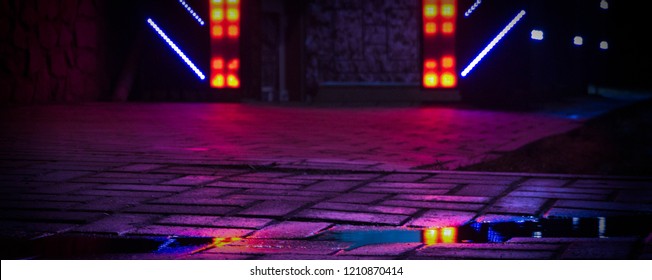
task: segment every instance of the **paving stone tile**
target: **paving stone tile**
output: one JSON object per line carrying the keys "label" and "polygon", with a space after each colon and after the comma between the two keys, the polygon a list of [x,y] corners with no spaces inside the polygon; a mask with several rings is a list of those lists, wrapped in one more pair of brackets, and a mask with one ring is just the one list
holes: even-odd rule
{"label": "paving stone tile", "polygon": [[390,199],[382,202],[381,205],[388,206],[394,206],[416,208],[434,209],[455,210],[463,210],[476,211],[486,206],[484,204],[480,204],[464,202],[457,203],[451,202],[425,202],[421,201],[401,200]]}
{"label": "paving stone tile", "polygon": [[329,180],[327,181],[322,181],[315,184],[309,186],[306,190],[314,191],[335,192],[344,192],[362,183],[359,181],[343,181]]}
{"label": "paving stone tile", "polygon": [[175,196],[171,196],[162,198],[149,201],[150,203],[161,204],[189,205],[221,206],[235,206],[244,207],[252,204],[254,202],[253,198],[248,200],[234,197],[216,198],[190,197],[173,195]]}
{"label": "paving stone tile", "polygon": [[444,210],[429,210],[418,217],[414,219],[407,224],[408,226],[417,227],[427,228],[434,227],[454,227],[461,226],[468,222],[472,220],[475,215],[475,212],[452,211]]}
{"label": "paving stone tile", "polygon": [[560,187],[568,183],[569,181],[564,179],[532,178],[530,178],[525,181],[520,183],[521,186],[533,186],[552,187]]}
{"label": "paving stone tile", "polygon": [[239,214],[246,215],[269,216],[284,216],[306,205],[306,202],[286,201],[271,201],[265,201],[254,205],[244,210],[239,212]]}
{"label": "paving stone tile", "polygon": [[550,198],[566,199],[589,200],[606,200],[608,197],[608,195],[596,194],[589,194],[569,193],[547,192],[520,191],[514,191],[509,194],[510,197],[527,197]]}
{"label": "paving stone tile", "polygon": [[415,182],[420,180],[429,176],[430,175],[424,174],[409,174],[402,173],[398,174],[390,174],[386,175],[383,177],[376,180],[378,182],[384,181],[389,182]]}
{"label": "paving stone tile", "polygon": [[219,181],[207,185],[210,187],[230,188],[255,189],[272,189],[293,190],[300,189],[303,187],[299,185],[283,184],[268,184],[260,183],[238,182],[232,182]]}
{"label": "paving stone tile", "polygon": [[328,202],[321,202],[311,207],[317,209],[323,209],[336,210],[347,211],[366,212],[377,213],[394,214],[409,215],[413,214],[419,210],[415,208],[405,207],[400,207],[384,206],[361,204],[350,203]]}
{"label": "paving stone tile", "polygon": [[504,245],[498,245],[491,248],[461,248],[458,246],[447,246],[438,245],[425,247],[417,251],[416,256],[447,259],[506,259],[523,260],[528,259],[541,260],[550,259],[554,257],[556,251],[552,250],[528,249],[528,246],[524,246],[520,244],[506,244]]}
{"label": "paving stone tile", "polygon": [[[97,196],[71,195],[59,194],[53,194],[31,193],[20,193],[14,192],[10,193],[3,197],[3,200],[18,201],[27,201],[31,204],[36,204],[41,201],[50,201],[57,202],[55,201],[64,202],[84,202],[94,200],[100,198]],[[2,203],[0,201],[0,206]]]}
{"label": "paving stone tile", "polygon": [[233,211],[239,208],[227,206],[208,206],[186,205],[157,204],[144,204],[123,210],[126,212],[137,213],[173,214],[184,214],[207,215],[224,215]]}
{"label": "paving stone tile", "polygon": [[352,212],[339,211],[316,209],[307,209],[309,210],[304,210],[293,216],[300,218],[307,218],[330,221],[349,222],[354,222],[374,224],[395,225],[401,225],[410,216],[402,215],[386,214],[374,213]]}
{"label": "paving stone tile", "polygon": [[595,194],[608,195],[612,194],[615,190],[607,189],[595,189],[583,188],[561,187],[556,187],[534,186],[520,186],[516,191],[544,192],[563,193],[589,194]]}
{"label": "paving stone tile", "polygon": [[216,176],[194,175],[188,175],[183,177],[164,182],[163,183],[163,184],[170,185],[193,185],[191,186],[197,185],[201,185],[215,181],[223,177],[221,176]]}
{"label": "paving stone tile", "polygon": [[431,195],[439,195],[448,193],[450,191],[447,189],[409,189],[391,188],[369,187],[356,188],[356,192],[361,193],[375,193],[398,194],[410,194]]}
{"label": "paving stone tile", "polygon": [[138,191],[162,192],[179,192],[184,191],[189,189],[189,187],[176,186],[156,185],[145,185],[113,184],[108,185],[98,185],[92,188],[98,190],[115,190]]}
{"label": "paving stone tile", "polygon": [[230,217],[208,216],[186,215],[173,215],[156,221],[156,224],[179,225],[210,227],[220,227],[243,228],[259,229],[274,220],[269,219],[242,217]]}
{"label": "paving stone tile", "polygon": [[131,164],[113,169],[112,171],[136,172],[145,172],[153,170],[160,168],[165,167],[165,165],[157,164],[147,164],[141,163],[143,164]]}
{"label": "paving stone tile", "polygon": [[165,179],[153,178],[122,178],[116,177],[112,178],[104,177],[79,177],[81,178],[76,178],[72,180],[72,182],[83,183],[91,183],[114,184],[155,184],[159,183]]}
{"label": "paving stone tile", "polygon": [[467,196],[477,196],[494,197],[500,195],[506,191],[510,187],[506,185],[490,185],[474,184],[470,184],[461,188],[461,189],[454,193],[454,195]]}
{"label": "paving stone tile", "polygon": [[117,211],[138,205],[151,198],[137,197],[104,197],[99,199],[82,204],[71,207],[71,209],[87,211],[93,211],[112,212]]}
{"label": "paving stone tile", "polygon": [[136,228],[144,225],[157,218],[157,215],[137,214],[115,214],[76,228],[74,230],[75,232],[94,233],[102,233],[121,234],[135,230]]}
{"label": "paving stone tile", "polygon": [[359,255],[382,256],[394,256],[402,254],[415,249],[423,245],[422,243],[394,243],[392,244],[376,244],[359,247],[349,251],[343,251],[337,254],[340,255]]}
{"label": "paving stone tile", "polygon": [[8,200],[0,200],[0,208],[13,209],[40,209],[44,210],[47,209],[54,210],[65,209],[69,209],[82,204],[84,202],[70,201],[42,201],[20,200],[16,200],[12,201]]}
{"label": "paving stone tile", "polygon": [[0,212],[0,219],[3,220],[28,221],[48,222],[63,223],[84,223],[95,220],[106,215],[96,212],[68,211],[58,211],[36,210],[5,210]]}
{"label": "paving stone tile", "polygon": [[194,254],[180,257],[179,260],[247,260],[252,258],[252,255],[236,254],[227,254],[205,253],[201,252]]}
{"label": "paving stone tile", "polygon": [[558,200],[553,206],[557,207],[578,208],[583,209],[609,210],[620,211],[643,212],[647,213],[652,212],[652,205],[648,204],[634,203],[608,202],[603,202],[580,200]]}
{"label": "paving stone tile", "polygon": [[562,208],[564,207],[553,207],[544,214],[544,218],[553,217],[576,217],[580,218],[587,217],[585,218],[606,217],[610,217],[627,215],[638,214],[635,213],[624,211],[602,210],[590,209]]}
{"label": "paving stone tile", "polygon": [[570,244],[559,258],[564,259],[603,260],[612,260],[629,259],[633,249],[633,242],[579,242]]}
{"label": "paving stone tile", "polygon": [[79,191],[75,192],[75,194],[84,195],[102,196],[119,197],[130,197],[153,198],[157,198],[169,195],[172,193],[164,192],[138,191],[122,190],[107,190],[87,189]]}
{"label": "paving stone tile", "polygon": [[626,237],[622,237],[618,238],[612,237],[606,239],[596,238],[579,238],[581,237],[573,238],[557,238],[549,237],[543,238],[521,237],[514,237],[507,241],[509,243],[515,243],[530,244],[534,243],[551,244],[557,244],[580,243],[599,243],[620,242],[631,243],[636,242],[638,238]]}
{"label": "paving stone tile", "polygon": [[324,199],[322,197],[312,196],[288,195],[269,195],[265,194],[259,195],[237,194],[230,195],[226,196],[225,195],[225,199],[230,200],[230,199],[239,200],[247,200],[251,201],[260,200],[268,200],[272,197],[274,197],[274,200],[283,201],[311,202],[319,201]]}
{"label": "paving stone tile", "polygon": [[457,184],[450,184],[428,183],[415,183],[393,182],[372,182],[365,185],[372,188],[376,187],[387,188],[393,188],[401,190],[404,189],[451,189],[457,186]]}
{"label": "paving stone tile", "polygon": [[381,257],[375,256],[348,255],[317,255],[295,254],[269,254],[267,255],[262,255],[255,258],[257,260],[385,260],[389,258],[386,256]]}
{"label": "paving stone tile", "polygon": [[329,255],[334,253],[349,246],[347,243],[330,241],[315,241],[293,240],[252,239],[247,238],[221,247],[215,247],[204,252],[207,253],[229,253],[252,254],[289,254],[322,255]]}
{"label": "paving stone tile", "polygon": [[393,197],[393,199],[402,200],[427,201],[455,202],[464,203],[487,203],[491,199],[490,197],[470,196],[464,196],[442,195],[403,195],[399,194],[399,195]]}
{"label": "paving stone tile", "polygon": [[332,175],[314,174],[296,175],[288,178],[315,180],[346,180],[344,181],[350,180],[363,181],[372,179],[380,176],[380,174],[355,173],[349,174],[334,174]]}
{"label": "paving stone tile", "polygon": [[73,228],[79,226],[79,224],[75,222],[51,221],[22,221],[4,220],[0,220],[0,234],[2,237],[11,238],[30,239],[38,237],[42,235],[68,231]]}
{"label": "paving stone tile", "polygon": [[309,238],[332,225],[331,223],[315,222],[284,221],[277,224],[268,225],[252,234],[249,238],[276,239],[296,239]]}
{"label": "paving stone tile", "polygon": [[150,225],[128,232],[129,234],[148,235],[182,236],[191,237],[239,237],[244,236],[252,232],[252,230],[245,229],[227,228],[198,227],[182,226],[152,225]]}
{"label": "paving stone tile", "polygon": [[218,198],[223,196],[229,194],[240,191],[239,189],[229,188],[204,187],[194,188],[175,195],[178,197],[188,197],[209,198]]}
{"label": "paving stone tile", "polygon": [[537,213],[547,200],[548,199],[540,198],[518,197],[508,196],[500,199],[489,208],[489,212],[500,213],[509,213],[529,215],[534,215]]}
{"label": "paving stone tile", "polygon": [[380,194],[358,193],[345,193],[328,200],[331,202],[335,202],[364,203],[370,203],[379,201],[389,196],[385,194]]}
{"label": "paving stone tile", "polygon": [[67,181],[76,178],[89,175],[93,173],[90,172],[80,171],[55,171],[39,176],[36,177],[32,180],[37,181],[41,181],[60,182]]}

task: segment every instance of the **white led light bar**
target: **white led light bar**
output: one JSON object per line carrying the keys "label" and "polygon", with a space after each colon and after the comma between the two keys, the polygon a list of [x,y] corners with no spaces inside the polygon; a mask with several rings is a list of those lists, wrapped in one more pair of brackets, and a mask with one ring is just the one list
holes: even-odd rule
{"label": "white led light bar", "polygon": [[502,31],[480,52],[470,64],[462,71],[461,76],[466,77],[471,70],[490,52],[493,48],[521,19],[526,13],[525,10],[521,10],[511,21],[508,25],[504,27]]}
{"label": "white led light bar", "polygon": [[200,71],[177,46],[174,42],[170,40],[166,34],[154,23],[154,21],[148,18],[147,21],[154,30],[158,33],[160,37],[164,39],[167,43],[183,60],[197,75],[201,80],[205,80],[205,75]]}
{"label": "white led light bar", "polygon": [[201,19],[197,13],[195,13],[193,9],[183,0],[179,0],[179,3],[184,6],[187,11],[192,15],[199,24],[203,26],[205,24],[203,20]]}
{"label": "white led light bar", "polygon": [[482,2],[482,0],[476,0],[474,4],[468,9],[467,10],[464,15],[466,16],[464,17],[469,17],[479,6]]}

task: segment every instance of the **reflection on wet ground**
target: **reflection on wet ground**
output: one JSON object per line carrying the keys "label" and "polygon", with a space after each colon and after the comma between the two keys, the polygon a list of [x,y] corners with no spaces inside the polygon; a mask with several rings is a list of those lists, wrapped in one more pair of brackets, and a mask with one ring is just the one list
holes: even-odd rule
{"label": "reflection on wet ground", "polygon": [[[439,244],[462,243],[502,243],[516,237],[545,238],[589,238],[644,237],[652,231],[652,217],[639,217],[553,218],[539,219],[531,217],[524,217],[509,221],[487,222],[474,222],[458,227],[434,227],[423,229],[400,228],[394,229],[376,229],[372,227],[364,230],[327,230],[305,242],[335,241],[348,244],[346,251],[368,245],[406,243],[421,243],[427,246]],[[253,239],[244,237],[168,237],[134,236],[124,237],[57,235],[30,240],[0,240],[4,244],[1,259],[92,259],[115,258],[109,256],[122,256],[132,254],[145,254],[151,258],[151,256],[184,256],[214,248],[236,245],[243,253],[247,253],[247,243],[265,244],[265,239],[257,239],[252,243]]]}

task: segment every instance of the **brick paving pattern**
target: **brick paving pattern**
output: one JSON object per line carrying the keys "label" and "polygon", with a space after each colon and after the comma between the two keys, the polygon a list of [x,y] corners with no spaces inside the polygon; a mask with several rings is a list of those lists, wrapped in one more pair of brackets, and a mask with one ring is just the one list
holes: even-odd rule
{"label": "brick paving pattern", "polygon": [[[577,126],[576,122],[537,115],[444,109],[325,109],[244,107],[240,105],[89,105],[64,107],[46,106],[36,113],[22,107],[9,108],[2,115],[0,144],[0,237],[24,240],[48,236],[78,235],[128,237],[172,236],[209,237],[221,241],[203,250],[177,255],[137,254],[104,256],[118,258],[246,259],[650,259],[652,234],[639,238],[535,238],[515,237],[505,242],[485,243],[426,244],[419,242],[408,242],[358,245],[343,241],[321,239],[325,233],[360,229],[423,229],[435,227],[457,227],[474,221],[485,222],[543,218],[652,217],[652,178],[604,177],[575,175],[513,174],[419,170],[414,167],[436,163],[440,157],[450,166],[488,155],[499,148],[561,132]],[[396,129],[406,129],[402,133],[388,134],[383,125],[389,123]],[[321,127],[310,133],[304,132],[307,127]]]}

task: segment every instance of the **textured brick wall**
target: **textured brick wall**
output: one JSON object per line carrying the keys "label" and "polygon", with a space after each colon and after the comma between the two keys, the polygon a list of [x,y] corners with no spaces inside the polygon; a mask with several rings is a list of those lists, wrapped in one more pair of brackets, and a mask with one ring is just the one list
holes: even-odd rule
{"label": "textured brick wall", "polygon": [[102,1],[83,0],[0,0],[0,101],[5,102],[31,103],[85,101],[97,100],[100,95],[100,37],[101,15],[99,7]]}
{"label": "textured brick wall", "polygon": [[373,82],[418,83],[420,78],[419,65],[420,50],[419,43],[419,0],[313,0],[308,6],[306,37],[306,72],[308,85],[314,85],[325,82]]}

